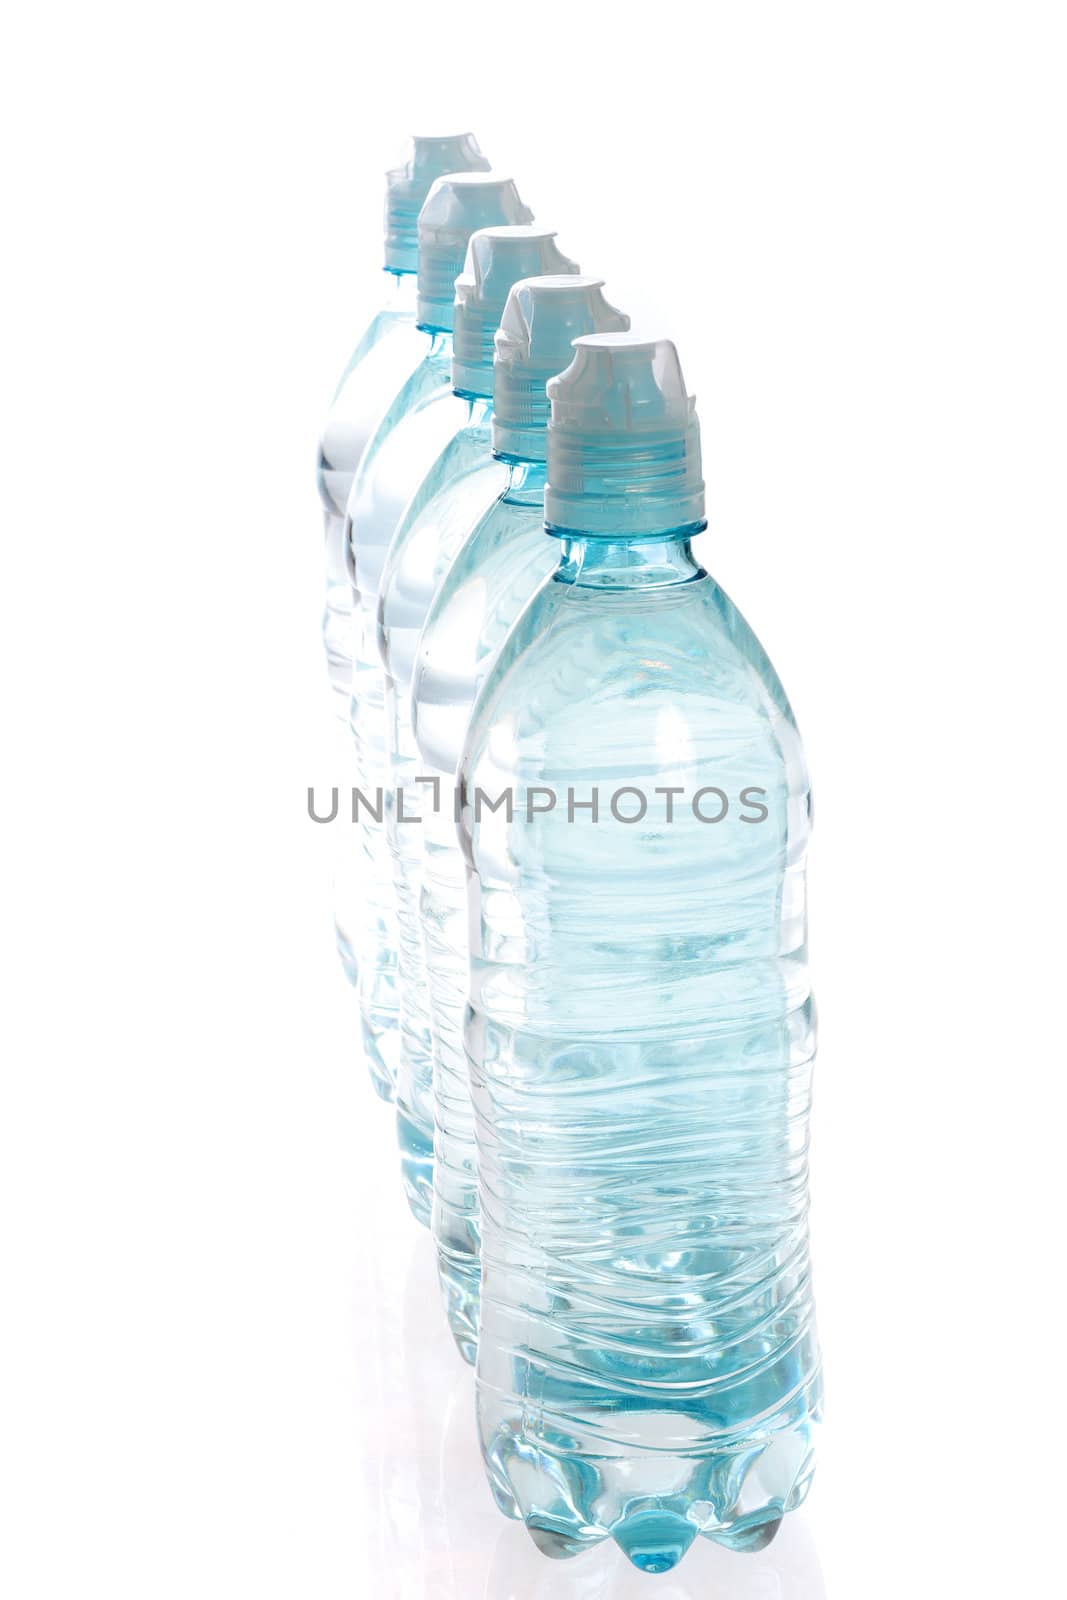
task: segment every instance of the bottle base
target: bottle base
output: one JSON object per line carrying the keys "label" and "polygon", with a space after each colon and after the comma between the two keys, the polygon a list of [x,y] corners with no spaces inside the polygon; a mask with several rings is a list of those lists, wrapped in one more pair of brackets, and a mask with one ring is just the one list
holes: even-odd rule
{"label": "bottle base", "polygon": [[716,1532],[700,1530],[691,1520],[676,1513],[659,1511],[640,1511],[624,1518],[607,1533],[591,1532],[553,1523],[547,1518],[534,1516],[525,1520],[525,1528],[539,1551],[549,1559],[564,1560],[582,1554],[610,1536],[635,1568],[644,1573],[661,1574],[672,1570],[683,1558],[698,1535],[737,1553],[755,1553],[769,1545],[781,1527],[782,1516],[774,1514],[751,1528]]}
{"label": "bottle base", "polygon": [[[558,1438],[556,1449],[547,1449],[513,1428],[501,1429],[484,1455],[495,1501],[505,1514],[522,1521],[539,1551],[554,1560],[569,1559],[611,1538],[635,1568],[653,1575],[669,1571],[681,1561],[698,1535],[737,1553],[758,1553],[774,1539],[785,1515],[803,1503],[813,1474],[809,1423],[706,1457],[601,1455],[587,1459],[571,1453],[575,1440]],[[641,1494],[633,1492],[642,1477],[663,1487],[659,1493]]]}
{"label": "bottle base", "polygon": [[633,1513],[627,1516],[610,1531],[615,1542],[635,1567],[644,1572],[658,1574],[671,1570],[684,1556],[698,1533],[696,1525],[687,1518],[671,1511],[647,1510]]}

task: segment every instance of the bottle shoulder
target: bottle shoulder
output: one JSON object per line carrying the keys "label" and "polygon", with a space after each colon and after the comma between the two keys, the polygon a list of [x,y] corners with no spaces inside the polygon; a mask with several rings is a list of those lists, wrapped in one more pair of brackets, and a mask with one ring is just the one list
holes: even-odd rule
{"label": "bottle shoulder", "polygon": [[425,352],[426,336],[415,328],[413,315],[383,309],[372,319],[347,363],[322,424],[318,440],[317,477],[319,491],[325,508],[332,516],[344,518],[354,478],[379,425],[394,396],[401,391]]}
{"label": "bottle shoulder", "polygon": [[456,771],[467,719],[481,682],[514,622],[539,586],[549,579],[558,561],[559,543],[545,532],[541,507],[515,503],[500,495],[472,525],[436,589],[420,634],[412,683],[412,709],[415,734],[424,758],[440,770]]}
{"label": "bottle shoulder", "polygon": [[662,587],[612,589],[551,580],[538,589],[515,624],[481,686],[472,715],[463,762],[478,761],[500,724],[508,723],[512,738],[535,732],[546,749],[592,752],[599,744],[614,745],[622,733],[636,741],[654,736],[665,716],[680,736],[704,739],[729,724],[736,732],[746,724],[793,745],[798,743],[795,720],[784,689],[762,645],[738,608],[709,574],[703,572],[686,582]]}
{"label": "bottle shoulder", "polygon": [[411,497],[391,541],[381,577],[378,617],[379,647],[386,669],[399,682],[409,686],[413,672],[418,638],[437,586],[468,531],[498,496],[506,484],[506,468],[489,453],[487,429],[480,423],[461,429],[440,452]]}
{"label": "bottle shoulder", "polygon": [[[529,574],[539,582],[548,578],[558,564],[558,542],[545,532],[542,508],[509,502],[501,492],[469,528],[435,592],[424,626],[419,656],[426,656],[428,668],[438,649],[453,642],[462,649],[465,644],[483,654],[501,642],[486,636],[486,624],[498,616],[501,601],[513,584]],[[533,587],[524,587],[522,603],[515,606],[506,624],[509,628],[533,592]]]}
{"label": "bottle shoulder", "polygon": [[331,411],[335,408],[355,376],[375,351],[384,345],[389,346],[396,352],[403,350],[413,352],[412,366],[425,352],[425,335],[416,326],[413,313],[391,308],[381,308],[373,315],[356,342],[340,374],[331,402]]}
{"label": "bottle shoulder", "polygon": [[[459,427],[449,431],[438,453],[415,488],[398,525],[392,542],[394,550],[400,550],[410,540],[429,530],[438,542],[450,532],[455,536],[456,523],[462,523],[464,533],[468,531],[477,508],[479,514],[501,491],[506,481],[506,471],[490,452],[489,424],[464,417]],[[466,404],[453,395],[460,407]]]}
{"label": "bottle shoulder", "polygon": [[442,561],[450,558],[460,546],[465,535],[503,488],[503,469],[488,453],[486,439],[479,437],[483,430],[463,428],[448,438],[412,492],[390,542],[381,591],[384,598],[394,582],[402,582],[413,566],[425,579],[434,576],[434,589],[441,575]]}
{"label": "bottle shoulder", "polygon": [[398,525],[414,493],[467,416],[467,407],[452,391],[445,364],[435,356],[423,359],[379,422],[352,480],[346,508],[347,535],[359,587],[377,594],[381,566]]}
{"label": "bottle shoulder", "polygon": [[409,455],[421,461],[432,443],[439,449],[462,420],[459,402],[451,390],[449,361],[435,349],[423,329],[411,329],[413,358],[381,408],[352,484],[348,514],[353,521],[359,516],[362,498],[374,499],[377,478],[394,476]]}

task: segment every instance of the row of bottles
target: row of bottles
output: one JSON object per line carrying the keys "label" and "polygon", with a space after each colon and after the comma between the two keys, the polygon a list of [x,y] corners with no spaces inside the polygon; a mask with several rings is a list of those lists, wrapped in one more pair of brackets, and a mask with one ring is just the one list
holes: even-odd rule
{"label": "row of bottles", "polygon": [[807,1241],[807,1142],[815,1019],[806,964],[804,874],[811,797],[797,727],[779,680],[750,628],[692,551],[705,522],[699,427],[673,344],[629,332],[629,319],[531,215],[512,180],[491,172],[471,135],[415,140],[411,161],[387,177],[386,270],[392,292],[347,366],[321,439],[319,474],[327,537],[326,646],[332,684],[351,737],[357,826],[343,829],[346,865],[337,912],[339,952],[358,990],[362,1048],[378,1095],[395,1102],[401,1176],[413,1215],[432,1227],[447,1318],[462,1356],[475,1365],[479,1433],[492,1494],[550,1556],[571,1556],[609,1536],[645,1571],[667,1571],[700,1533],[737,1549],[761,1548],[808,1487],[821,1392]]}

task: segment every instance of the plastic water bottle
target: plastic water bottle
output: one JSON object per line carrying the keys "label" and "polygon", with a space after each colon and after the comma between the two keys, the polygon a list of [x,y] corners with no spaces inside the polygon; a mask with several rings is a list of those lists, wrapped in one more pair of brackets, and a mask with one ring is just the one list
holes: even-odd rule
{"label": "plastic water bottle", "polygon": [[408,704],[417,638],[435,590],[467,531],[496,499],[505,484],[508,470],[492,453],[490,432],[494,336],[511,286],[516,280],[547,270],[561,274],[577,273],[577,266],[558,250],[553,232],[527,225],[479,230],[470,240],[465,273],[455,280],[455,318],[452,386],[456,403],[464,408],[465,422],[439,456],[409,504],[393,538],[382,575],[378,620],[378,641],[385,682],[385,721],[389,769],[385,814],[397,896],[401,1038],[396,1100],[402,1176],[411,1209],[420,1221],[430,1224],[433,1189],[433,1077],[429,1003],[419,913],[422,841],[419,773]]}
{"label": "plastic water bottle", "polygon": [[507,469],[503,491],[469,530],[430,604],[418,643],[411,693],[412,730],[419,750],[418,773],[435,784],[439,803],[424,807],[421,913],[429,985],[433,1046],[434,1160],[433,1229],[450,1326],[463,1357],[473,1362],[478,1341],[479,1235],[473,1120],[462,1031],[468,991],[467,872],[456,832],[454,785],[466,728],[477,691],[517,615],[558,563],[558,545],[544,530],[545,443],[548,412],[545,383],[571,361],[571,340],[584,333],[628,329],[630,319],[607,303],[600,279],[580,276],[540,276],[514,284],[494,340],[492,455]]}
{"label": "plastic water bottle", "polygon": [[471,133],[415,137],[409,162],[386,174],[384,253],[384,291],[381,304],[359,338],[339,382],[320,437],[317,477],[326,524],[327,591],[323,630],[331,681],[340,700],[339,714],[347,722],[352,660],[352,598],[343,542],[345,510],[354,475],[376,424],[428,350],[429,336],[416,328],[415,303],[418,213],[434,181],[443,174],[465,170],[487,170],[489,165]]}
{"label": "plastic water bottle", "polygon": [[477,697],[461,763],[462,837],[470,863],[471,996],[466,1033],[477,1136],[483,1271],[477,1378],[479,1429],[491,1484],[502,1509],[515,1509],[546,1554],[567,1557],[611,1535],[636,1567],[658,1573],[675,1565],[698,1532],[735,1549],[760,1549],[806,1493],[821,1392],[807,1241],[807,1137],[815,1022],[806,958],[804,864],[810,821],[809,785],[796,724],[778,677],[744,619],[692,553],[691,538],[705,526],[698,427],[673,344],[603,333],[578,340],[574,362],[551,383],[545,525],[560,541],[560,565],[517,621]]}
{"label": "plastic water bottle", "polygon": [[349,717],[358,767],[355,857],[361,883],[353,941],[358,951],[358,986],[364,1052],[377,1088],[390,1099],[394,1091],[400,1047],[397,983],[397,926],[383,806],[388,782],[381,668],[375,636],[380,573],[385,554],[405,505],[447,443],[468,418],[468,407],[451,390],[452,322],[455,278],[462,269],[469,237],[478,227],[499,222],[527,222],[531,214],[519,197],[513,180],[488,172],[450,174],[435,181],[418,215],[416,326],[423,343],[423,356],[378,422],[355,473],[346,509],[344,538],[356,612]]}
{"label": "plastic water bottle", "polygon": [[[317,478],[324,511],[326,558],[326,601],[322,630],[337,713],[344,725],[341,759],[346,772],[345,792],[361,782],[348,732],[353,653],[353,601],[344,543],[345,508],[354,475],[378,421],[428,349],[430,336],[416,327],[415,300],[418,212],[437,176],[454,171],[489,168],[472,134],[415,136],[408,163],[386,174],[384,249],[384,292],[381,304],[362,333],[343,372],[320,437]],[[356,982],[360,892],[358,858],[345,831],[341,829],[334,887],[334,915],[338,950],[346,976]],[[383,1097],[391,1096],[390,1081],[372,1068],[372,1080]]]}

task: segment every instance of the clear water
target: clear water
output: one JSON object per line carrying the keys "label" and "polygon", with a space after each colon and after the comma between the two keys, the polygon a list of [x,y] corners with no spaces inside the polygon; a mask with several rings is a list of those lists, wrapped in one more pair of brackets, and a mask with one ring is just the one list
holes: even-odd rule
{"label": "clear water", "polygon": [[508,469],[490,454],[490,402],[453,396],[465,413],[465,423],[441,454],[410,505],[394,537],[382,576],[378,626],[379,651],[384,666],[388,773],[386,823],[393,868],[397,907],[401,1035],[396,1101],[402,1177],[411,1209],[421,1222],[430,1223],[434,1183],[433,1166],[434,1118],[430,1006],[420,916],[423,817],[433,793],[417,780],[423,776],[411,726],[409,695],[418,637],[436,589],[467,532],[503,490]]}
{"label": "clear water", "polygon": [[412,729],[418,747],[418,773],[437,779],[439,804],[423,803],[421,917],[428,980],[433,1051],[434,1185],[432,1225],[449,1322],[461,1354],[473,1363],[477,1341],[479,1286],[479,1228],[473,1116],[462,1033],[468,986],[468,958],[466,867],[459,846],[454,805],[455,779],[469,717],[479,686],[517,616],[558,563],[559,546],[544,530],[544,464],[512,464],[505,490],[469,531],[433,598],[419,639],[411,692]]}
{"label": "clear water", "polygon": [[[490,1482],[501,1509],[519,1515],[546,1554],[569,1556],[612,1536],[636,1567],[659,1573],[675,1565],[698,1533],[737,1549],[760,1548],[807,1491],[821,1391],[807,1240],[807,1150],[815,1017],[807,967],[804,868],[810,821],[809,786],[797,727],[778,679],[750,629],[680,535],[660,540],[565,540],[560,567],[522,613],[480,691],[462,759],[464,846],[470,857],[471,996],[465,1032],[475,1117],[482,1221],[482,1302],[477,1364],[478,1425]],[[516,810],[475,813],[477,787],[493,798],[513,786]],[[557,793],[556,809],[526,820],[531,785]],[[764,820],[739,798],[750,788],[763,789]],[[566,801],[586,802],[599,789],[599,821]]]}
{"label": "clear water", "polygon": [[[345,554],[345,510],[354,477],[379,420],[428,349],[429,337],[415,327],[415,274],[385,273],[385,301],[360,337],[341,377],[319,439],[317,481],[324,514],[326,561],[326,598],[322,626],[329,676],[339,723],[338,775],[346,791],[360,778],[353,762],[348,726],[354,646],[354,619],[352,587]],[[362,890],[360,863],[347,829],[338,829],[334,885],[334,912],[337,949],[347,978],[356,984]]]}
{"label": "clear water", "polygon": [[423,333],[427,352],[378,424],[366,448],[349,493],[344,534],[355,612],[352,622],[354,656],[350,676],[349,718],[356,764],[356,784],[370,804],[358,806],[354,832],[361,893],[355,906],[351,939],[356,951],[362,1036],[373,1083],[385,1099],[394,1097],[400,1054],[397,921],[384,809],[389,782],[383,674],[376,639],[378,597],[384,557],[410,498],[467,416],[467,407],[451,391],[451,335]]}

